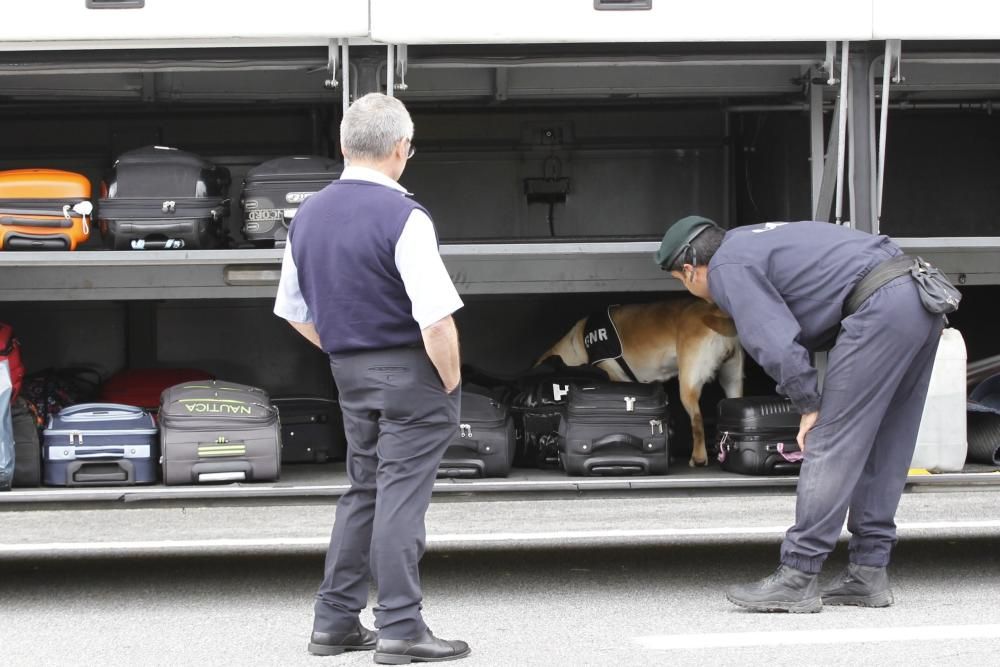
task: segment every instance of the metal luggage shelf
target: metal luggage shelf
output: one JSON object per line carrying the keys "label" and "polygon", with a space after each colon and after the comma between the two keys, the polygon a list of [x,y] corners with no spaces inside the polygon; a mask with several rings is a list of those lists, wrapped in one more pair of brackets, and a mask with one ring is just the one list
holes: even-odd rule
{"label": "metal luggage shelf", "polygon": [[[0,252],[0,301],[121,300],[215,298],[273,298],[280,273],[281,249],[245,249],[241,250],[157,251]],[[453,279],[462,294],[518,294],[604,292],[659,292],[678,289],[676,281],[667,280],[651,259],[659,244],[648,241],[568,241],[539,243],[472,243],[443,245],[441,251]],[[1000,237],[936,237],[897,239],[906,252],[921,255],[947,272],[960,285],[1000,285]]]}
{"label": "metal luggage shelf", "polygon": [[[55,505],[116,507],[146,503],[200,504],[233,503],[275,504],[329,501],[343,495],[349,487],[343,464],[285,465],[280,482],[168,487],[161,485],[124,487],[56,488],[17,489],[0,494],[0,510],[27,507],[45,508]],[[565,495],[650,493],[654,494],[748,492],[791,492],[798,481],[795,476],[755,477],[723,472],[716,467],[692,469],[682,463],[674,465],[668,475],[649,477],[569,477],[560,471],[516,470],[507,478],[481,479],[438,479],[433,491],[438,500],[475,500],[487,495],[534,497]],[[972,464],[959,473],[915,474],[908,478],[909,491],[955,488],[964,491],[974,488],[1000,490],[1000,470],[994,467]]]}

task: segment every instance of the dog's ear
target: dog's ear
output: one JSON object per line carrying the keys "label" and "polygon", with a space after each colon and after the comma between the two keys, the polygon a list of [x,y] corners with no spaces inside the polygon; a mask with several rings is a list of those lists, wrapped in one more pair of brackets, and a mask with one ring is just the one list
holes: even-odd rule
{"label": "dog's ear", "polygon": [[708,327],[721,335],[728,337],[736,337],[737,333],[735,325],[732,319],[720,314],[709,313],[702,316],[702,322]]}

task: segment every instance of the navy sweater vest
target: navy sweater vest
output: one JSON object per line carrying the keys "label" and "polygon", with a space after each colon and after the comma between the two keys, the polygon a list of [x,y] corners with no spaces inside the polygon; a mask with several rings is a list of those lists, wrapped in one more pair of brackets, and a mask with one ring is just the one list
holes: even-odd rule
{"label": "navy sweater vest", "polygon": [[412,315],[412,305],[395,263],[396,244],[413,209],[426,210],[402,192],[373,182],[357,180],[338,180],[311,197],[300,207],[290,228],[289,236],[302,294],[318,331],[323,349],[331,354],[422,344],[421,332]]}

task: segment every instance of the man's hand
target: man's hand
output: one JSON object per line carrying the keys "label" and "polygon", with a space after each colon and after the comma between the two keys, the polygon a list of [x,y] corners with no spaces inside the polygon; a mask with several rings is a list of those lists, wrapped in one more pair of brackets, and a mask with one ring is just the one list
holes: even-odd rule
{"label": "man's hand", "polygon": [[452,317],[448,316],[421,330],[426,351],[441,379],[444,390],[451,394],[460,384],[460,362],[457,330]]}
{"label": "man's hand", "polygon": [[797,437],[797,442],[801,451],[804,453],[806,449],[805,443],[806,435],[810,431],[817,421],[820,413],[816,411],[801,415],[800,424],[800,428]]}

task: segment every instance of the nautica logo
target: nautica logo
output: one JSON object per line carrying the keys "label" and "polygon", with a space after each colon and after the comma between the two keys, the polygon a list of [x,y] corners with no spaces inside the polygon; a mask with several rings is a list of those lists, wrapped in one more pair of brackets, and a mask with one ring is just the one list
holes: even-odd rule
{"label": "nautica logo", "polygon": [[191,403],[184,406],[189,413],[225,414],[240,415],[251,415],[251,407],[243,405],[217,404],[207,403]]}

